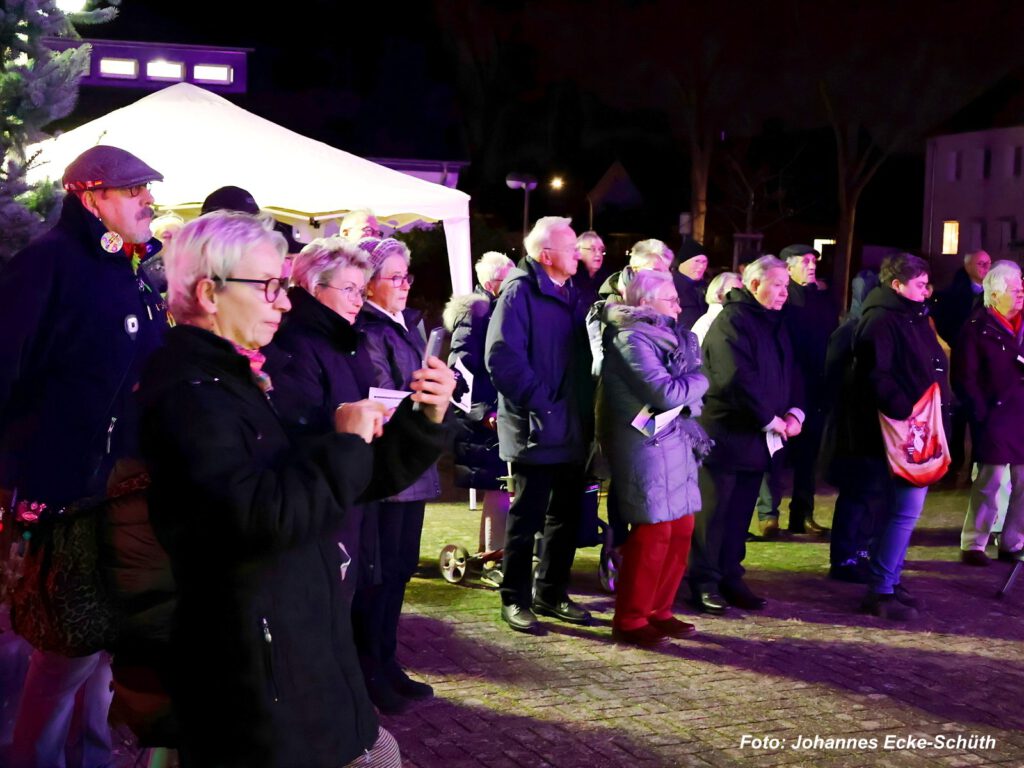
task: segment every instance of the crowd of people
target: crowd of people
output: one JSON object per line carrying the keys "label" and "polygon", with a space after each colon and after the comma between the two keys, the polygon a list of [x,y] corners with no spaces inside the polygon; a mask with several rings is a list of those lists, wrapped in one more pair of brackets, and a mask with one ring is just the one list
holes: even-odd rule
{"label": "crowd of people", "polygon": [[[976,472],[961,544],[964,564],[986,565],[988,540],[998,532],[1000,557],[1020,557],[1024,531],[1024,439],[1012,426],[1024,403],[1023,287],[1018,266],[971,253],[952,288],[931,299],[928,262],[901,252],[854,279],[854,303],[844,319],[816,280],[817,250],[796,244],[708,280],[708,255],[691,239],[676,254],[660,239],[638,241],[621,272],[609,273],[603,239],[591,230],[577,236],[568,218],[541,217],[525,239],[521,261],[490,251],[476,262],[477,291],[450,299],[443,318],[452,335],[448,361],[427,354],[424,320],[406,305],[414,284],[409,247],[384,233],[370,210],[346,215],[338,235],[299,245],[238,186],[215,190],[195,220],[155,216],[149,185],[163,176],[128,151],[97,145],[67,166],[61,220],[0,271],[0,502],[11,591],[27,538],[9,535],[75,513],[81,500],[109,497],[104,566],[122,630],[112,646],[73,656],[43,646],[32,649],[5,765],[104,767],[111,753],[108,710],[131,711],[141,669],[158,707],[135,713],[134,727],[153,743],[177,748],[182,766],[399,766],[399,749],[376,713],[399,714],[434,691],[404,671],[398,653],[405,590],[417,567],[426,502],[440,496],[439,455],[454,449],[456,485],[484,492],[478,548],[495,561],[501,620],[516,632],[543,633],[541,618],[588,625],[593,617],[568,591],[589,477],[604,477],[618,573],[612,639],[648,648],[698,631],[674,614],[681,584],[700,613],[763,609],[767,601],[746,583],[743,563],[753,514],[764,538],[778,536],[784,469],[793,468],[788,532],[827,535],[813,515],[820,471],[840,490],[832,523],[830,577],[867,585],[861,610],[892,621],[912,620],[923,607],[901,579],[904,558],[929,488],[891,472],[880,420],[912,420],[925,393],[937,391],[940,430],[956,443],[955,419],[970,427]],[[109,491],[126,483],[146,490],[130,508]],[[461,378],[470,405],[451,414]]]}

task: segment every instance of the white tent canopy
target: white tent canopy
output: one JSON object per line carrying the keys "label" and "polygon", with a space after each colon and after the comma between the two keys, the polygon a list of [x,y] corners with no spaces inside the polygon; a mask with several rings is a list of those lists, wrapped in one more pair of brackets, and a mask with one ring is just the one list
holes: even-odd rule
{"label": "white tent canopy", "polygon": [[382,221],[398,226],[417,220],[442,221],[446,236],[453,289],[456,294],[471,292],[472,280],[469,227],[469,195],[398,172],[301,135],[251,113],[217,95],[188,83],[173,85],[34,147],[41,153],[29,176],[30,182],[45,178],[59,179],[65,167],[84,150],[96,144],[114,145],[134,153],[165,176],[164,182],[154,185],[155,202],[162,207],[184,209],[198,206],[211,191],[228,184],[246,188],[263,208],[287,222],[323,222],[358,208],[370,208]]}

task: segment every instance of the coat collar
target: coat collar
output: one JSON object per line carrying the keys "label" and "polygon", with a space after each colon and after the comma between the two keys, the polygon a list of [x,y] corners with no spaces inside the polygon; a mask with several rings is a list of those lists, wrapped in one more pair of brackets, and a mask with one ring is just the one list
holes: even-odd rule
{"label": "coat collar", "polygon": [[[100,240],[107,230],[101,221],[84,207],[78,197],[73,194],[67,194],[64,199],[60,217],[57,226],[66,232],[79,242],[87,243],[90,255],[102,259],[129,259],[124,250],[113,253],[106,252],[100,244]],[[142,261],[151,258],[163,247],[157,238],[151,238],[146,245],[148,252]]]}
{"label": "coat collar", "polygon": [[352,353],[356,348],[359,335],[351,323],[331,309],[320,302],[303,288],[297,286],[290,289],[288,293],[292,308],[285,317],[285,323],[289,325],[294,324],[299,328],[304,328],[323,336],[335,347],[344,353]]}

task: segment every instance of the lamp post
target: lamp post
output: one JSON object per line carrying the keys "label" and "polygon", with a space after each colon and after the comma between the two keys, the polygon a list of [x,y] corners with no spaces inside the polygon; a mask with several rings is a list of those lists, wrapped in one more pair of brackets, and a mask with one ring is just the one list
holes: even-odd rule
{"label": "lamp post", "polygon": [[529,230],[529,192],[537,187],[537,179],[533,176],[528,174],[512,172],[508,174],[506,178],[506,184],[509,189],[522,189],[524,193],[523,212],[523,237],[525,238]]}

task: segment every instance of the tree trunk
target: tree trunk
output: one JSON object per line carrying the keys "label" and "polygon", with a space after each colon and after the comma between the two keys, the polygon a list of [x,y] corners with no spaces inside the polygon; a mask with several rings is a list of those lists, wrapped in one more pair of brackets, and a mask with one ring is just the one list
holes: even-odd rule
{"label": "tree trunk", "polygon": [[702,148],[700,141],[693,137],[691,141],[691,201],[692,235],[693,239],[707,246],[705,239],[705,231],[707,212],[707,192],[710,167],[712,143],[707,141]]}
{"label": "tree trunk", "polygon": [[851,277],[851,267],[857,203],[859,195],[855,194],[841,194],[837,239],[835,251],[835,261],[833,269],[833,295],[837,298],[842,314],[846,313],[849,303],[849,293]]}

